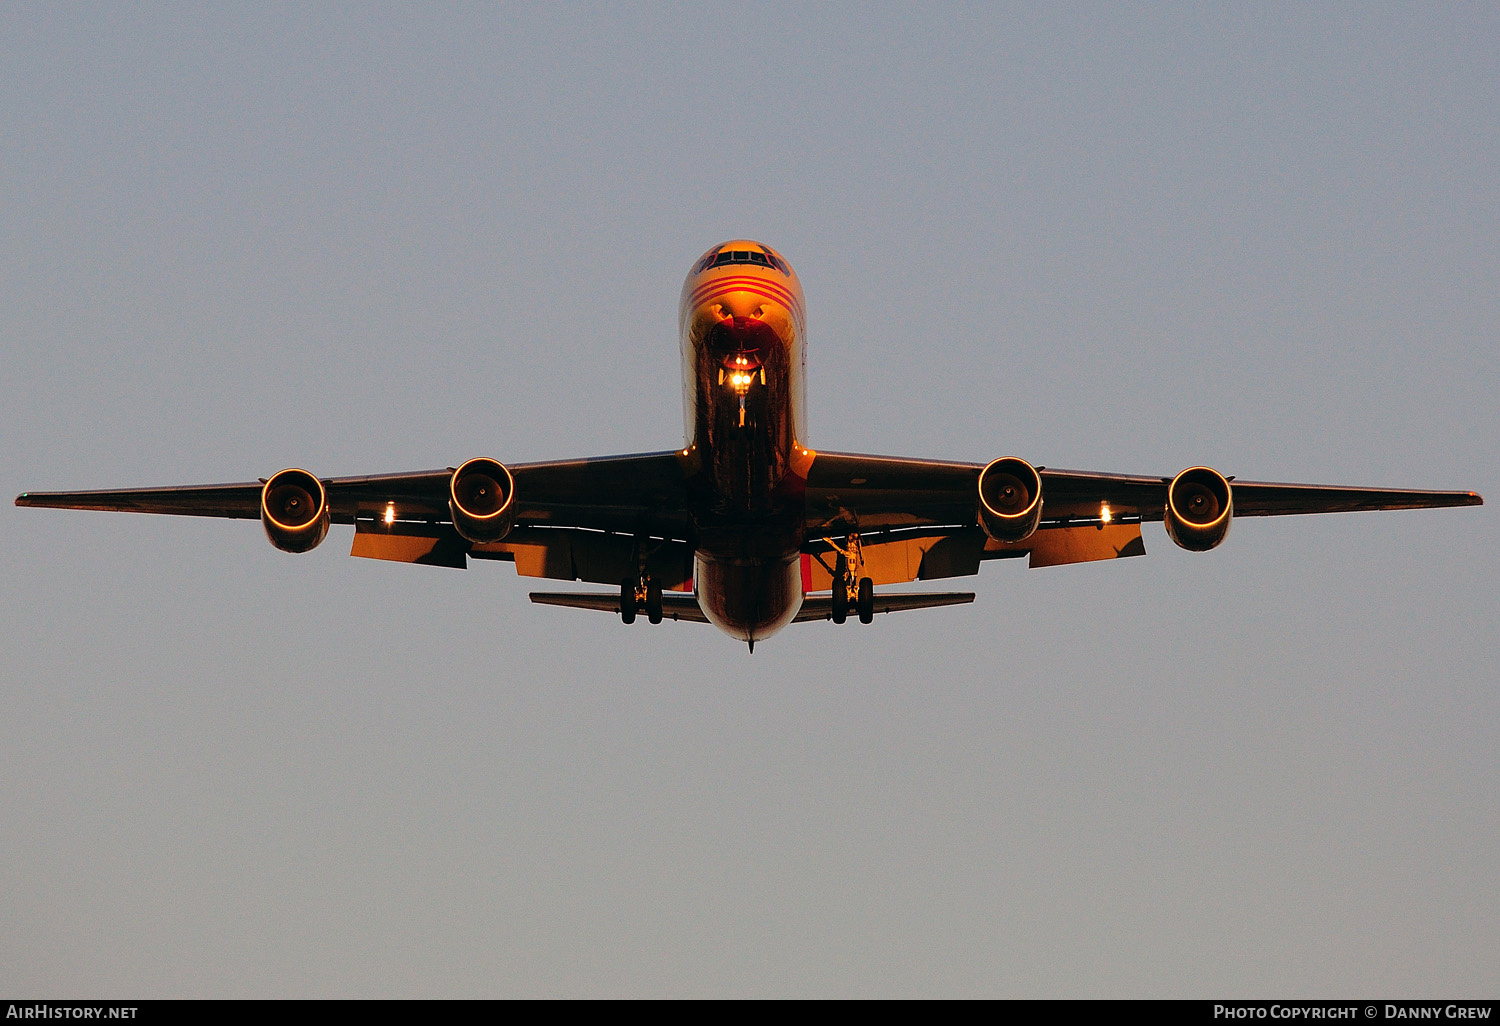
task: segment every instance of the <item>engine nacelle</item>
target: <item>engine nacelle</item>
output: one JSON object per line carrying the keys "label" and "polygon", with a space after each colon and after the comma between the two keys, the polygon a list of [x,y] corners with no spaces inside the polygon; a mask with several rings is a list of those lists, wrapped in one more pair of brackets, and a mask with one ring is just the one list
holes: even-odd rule
{"label": "engine nacelle", "polygon": [[1227,535],[1232,519],[1232,491],[1229,480],[1214,470],[1206,467],[1193,467],[1179,473],[1172,481],[1168,489],[1164,525],[1169,536],[1176,545],[1191,551],[1206,551],[1219,545]]}
{"label": "engine nacelle", "polygon": [[465,463],[455,471],[451,480],[449,508],[455,528],[462,537],[474,544],[501,540],[513,528],[516,517],[514,477],[503,464],[489,458],[474,458]]}
{"label": "engine nacelle", "polygon": [[320,480],[306,470],[286,469],[269,478],[263,487],[260,506],[262,524],[271,543],[283,551],[302,553],[315,548],[327,535],[330,523],[330,513],[326,492]]}
{"label": "engine nacelle", "polygon": [[1039,474],[1031,464],[1021,458],[1007,457],[992,461],[981,472],[978,479],[979,523],[990,538],[1002,542],[1019,542],[1030,536],[1038,528],[1042,510],[1042,489]]}

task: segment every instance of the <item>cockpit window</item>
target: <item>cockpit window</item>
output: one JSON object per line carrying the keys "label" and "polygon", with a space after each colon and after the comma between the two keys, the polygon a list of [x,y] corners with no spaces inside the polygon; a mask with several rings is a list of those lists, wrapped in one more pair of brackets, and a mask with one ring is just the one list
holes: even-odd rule
{"label": "cockpit window", "polygon": [[713,267],[735,264],[752,264],[774,268],[784,274],[790,275],[786,263],[773,253],[741,250],[708,253],[694,269],[694,274],[699,274]]}

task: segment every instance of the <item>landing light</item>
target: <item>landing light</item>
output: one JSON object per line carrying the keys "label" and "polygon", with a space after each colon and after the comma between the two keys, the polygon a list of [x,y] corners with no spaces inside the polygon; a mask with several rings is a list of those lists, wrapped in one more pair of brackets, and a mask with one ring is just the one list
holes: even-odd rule
{"label": "landing light", "polygon": [[1108,525],[1112,520],[1112,512],[1108,504],[1106,503],[1101,505],[1100,516],[1101,522]]}
{"label": "landing light", "polygon": [[758,380],[763,386],[766,382],[765,368],[758,366],[747,357],[735,356],[726,361],[729,365],[728,369],[721,368],[718,373],[718,381],[742,395]]}
{"label": "landing light", "polygon": [[393,525],[396,515],[393,503],[388,503],[384,513],[383,519],[386,526]]}

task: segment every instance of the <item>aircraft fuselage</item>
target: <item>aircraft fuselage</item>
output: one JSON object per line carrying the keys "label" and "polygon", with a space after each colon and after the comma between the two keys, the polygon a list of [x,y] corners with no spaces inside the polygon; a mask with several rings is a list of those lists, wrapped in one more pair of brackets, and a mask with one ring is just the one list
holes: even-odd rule
{"label": "aircraft fuselage", "polygon": [[723,631],[746,642],[766,638],[793,620],[804,599],[800,564],[803,482],[812,454],[805,449],[805,309],[801,286],[790,266],[770,248],[744,239],[714,247],[695,264],[684,284],[680,306],[686,450],[697,469],[695,595],[706,617]]}

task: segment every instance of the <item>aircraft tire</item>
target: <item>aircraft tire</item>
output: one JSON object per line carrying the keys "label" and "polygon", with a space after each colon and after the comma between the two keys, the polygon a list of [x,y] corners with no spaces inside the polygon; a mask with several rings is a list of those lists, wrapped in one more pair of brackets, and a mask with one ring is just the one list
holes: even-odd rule
{"label": "aircraft tire", "polygon": [[663,618],[663,612],[662,589],[659,583],[653,579],[647,581],[647,592],[645,604],[645,609],[649,622],[653,624],[659,624]]}
{"label": "aircraft tire", "polygon": [[627,625],[632,624],[635,620],[637,611],[635,597],[635,582],[628,578],[624,578],[621,584],[620,614],[623,623]]}
{"label": "aircraft tire", "polygon": [[835,624],[843,624],[847,619],[849,603],[847,581],[842,575],[834,579],[831,600],[831,618]]}
{"label": "aircraft tire", "polygon": [[858,615],[861,622],[867,624],[872,622],[874,614],[874,602],[873,583],[871,578],[865,577],[859,581],[857,604]]}

